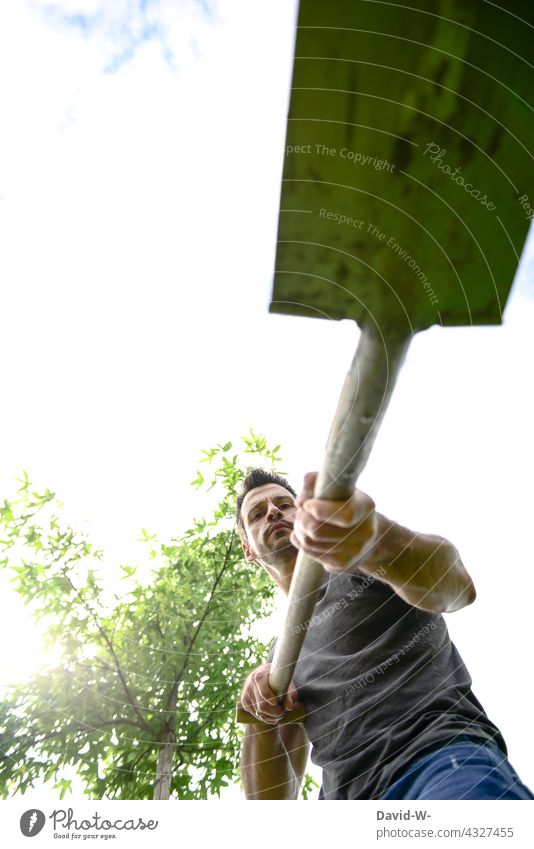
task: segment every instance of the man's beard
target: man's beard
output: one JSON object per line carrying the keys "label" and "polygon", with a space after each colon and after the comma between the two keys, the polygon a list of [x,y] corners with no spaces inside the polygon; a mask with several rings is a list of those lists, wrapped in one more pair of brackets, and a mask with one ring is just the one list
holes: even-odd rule
{"label": "man's beard", "polygon": [[263,562],[275,568],[289,564],[294,563],[298,553],[298,549],[293,546],[289,539],[289,535],[285,535],[277,540],[270,544],[262,542],[257,544],[257,550],[258,558]]}

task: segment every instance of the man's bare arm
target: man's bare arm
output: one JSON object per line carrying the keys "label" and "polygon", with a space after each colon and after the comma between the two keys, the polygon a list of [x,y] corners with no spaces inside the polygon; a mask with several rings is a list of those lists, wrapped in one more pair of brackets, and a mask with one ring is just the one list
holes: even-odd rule
{"label": "man's bare arm", "polygon": [[241,751],[240,771],[246,799],[257,800],[296,800],[308,760],[309,744],[305,730],[301,724],[287,724],[282,726],[256,725],[247,725]]}
{"label": "man's bare arm", "polygon": [[352,497],[341,503],[313,498],[313,490],[316,474],[311,473],[305,476],[304,490],[297,500],[297,512],[291,542],[321,563],[328,572],[358,571],[371,575],[389,584],[401,598],[414,606],[434,613],[451,612],[472,603],[476,596],[474,585],[462,562],[457,549],[442,537],[412,532],[376,512],[373,499],[357,489]]}
{"label": "man's bare arm", "polygon": [[269,686],[270,663],[265,663],[253,670],[246,679],[241,696],[242,708],[262,721],[255,724],[247,725],[241,751],[240,770],[246,799],[297,799],[300,785],[305,771],[309,749],[309,744],[304,727],[297,723],[278,726],[278,722],[286,712],[291,710],[298,699],[298,692],[291,681],[282,706]]}
{"label": "man's bare arm", "polygon": [[456,611],[472,603],[476,597],[474,584],[463,564],[458,551],[449,541],[439,536],[415,533],[376,513],[378,526],[376,541],[362,561],[354,563],[354,568],[385,581],[408,603],[423,610],[436,613]]}

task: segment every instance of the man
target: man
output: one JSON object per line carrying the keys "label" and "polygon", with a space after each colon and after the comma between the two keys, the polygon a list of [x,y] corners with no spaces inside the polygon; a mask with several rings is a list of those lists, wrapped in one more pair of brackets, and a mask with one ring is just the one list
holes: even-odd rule
{"label": "man", "polygon": [[[372,499],[358,489],[347,502],[332,502],[312,498],[316,474],[306,474],[303,492],[299,497],[284,478],[256,468],[246,478],[237,506],[238,527],[246,560],[261,566],[284,593],[288,593],[299,548],[322,564],[326,573],[311,620],[304,624],[307,633],[289,690],[281,705],[268,686],[273,647],[267,661],[249,674],[241,694],[242,706],[258,720],[246,727],[241,756],[241,773],[246,796],[251,799],[297,799],[312,742],[312,760],[324,770],[319,799],[534,799],[509,764],[504,739],[471,691],[471,678],[447,631],[442,613],[455,611],[475,601],[475,589],[455,547],[443,538],[411,532],[377,513]],[[276,724],[285,712],[292,709],[297,699],[305,703],[306,717],[302,724]]]}

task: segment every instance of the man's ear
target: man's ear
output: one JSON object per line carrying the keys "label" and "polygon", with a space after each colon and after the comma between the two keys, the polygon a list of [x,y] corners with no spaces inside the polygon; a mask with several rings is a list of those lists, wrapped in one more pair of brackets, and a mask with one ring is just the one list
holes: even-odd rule
{"label": "man's ear", "polygon": [[247,562],[256,562],[257,556],[252,549],[245,538],[241,535],[242,544],[242,548],[245,558]]}
{"label": "man's ear", "polygon": [[237,526],[237,531],[241,541],[243,553],[245,558],[248,562],[253,562],[256,560],[256,556],[250,546],[248,542],[247,535],[242,525],[239,522]]}

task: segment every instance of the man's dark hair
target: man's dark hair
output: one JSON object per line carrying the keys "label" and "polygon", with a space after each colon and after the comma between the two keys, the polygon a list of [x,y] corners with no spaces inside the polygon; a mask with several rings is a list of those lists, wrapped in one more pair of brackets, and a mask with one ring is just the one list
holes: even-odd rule
{"label": "man's dark hair", "polygon": [[249,471],[243,482],[237,498],[236,507],[237,526],[242,528],[243,524],[241,516],[241,510],[244,498],[250,491],[258,487],[268,484],[275,484],[279,485],[287,490],[296,498],[297,496],[296,492],[284,477],[278,474],[259,468],[254,468]]}

